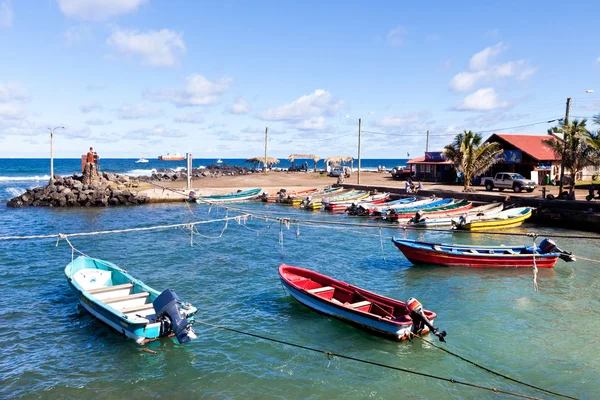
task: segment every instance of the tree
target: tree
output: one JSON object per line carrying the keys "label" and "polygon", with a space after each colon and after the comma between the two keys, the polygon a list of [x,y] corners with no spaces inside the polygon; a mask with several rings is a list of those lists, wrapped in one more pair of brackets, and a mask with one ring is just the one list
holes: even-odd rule
{"label": "tree", "polygon": [[555,138],[542,141],[551,147],[556,156],[561,158],[561,161],[569,172],[573,186],[575,183],[575,177],[577,173],[582,171],[584,167],[592,165],[598,165],[600,162],[600,154],[598,138],[597,134],[588,132],[586,125],[588,120],[584,119],[580,121],[576,120],[570,123],[550,129],[549,133],[562,134],[563,141]]}
{"label": "tree", "polygon": [[500,156],[503,151],[500,147],[499,143],[482,143],[482,138],[480,134],[476,134],[471,131],[464,131],[463,133],[456,135],[453,143],[444,147],[444,154],[447,160],[453,162],[457,171],[463,173],[464,183],[464,192],[475,191],[470,186],[471,179],[475,176],[483,173],[500,160]]}

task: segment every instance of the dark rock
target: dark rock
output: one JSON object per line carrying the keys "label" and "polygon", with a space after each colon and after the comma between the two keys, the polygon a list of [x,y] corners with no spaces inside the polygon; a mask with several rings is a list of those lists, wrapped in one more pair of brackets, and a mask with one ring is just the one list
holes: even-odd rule
{"label": "dark rock", "polygon": [[114,197],[111,197],[109,201],[109,205],[114,206],[116,206],[120,204],[118,199]]}

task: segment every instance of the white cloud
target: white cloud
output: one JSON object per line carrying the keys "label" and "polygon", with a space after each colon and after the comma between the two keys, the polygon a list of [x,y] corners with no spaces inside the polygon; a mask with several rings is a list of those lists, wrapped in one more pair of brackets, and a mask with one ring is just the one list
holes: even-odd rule
{"label": "white cloud", "polygon": [[11,28],[14,15],[11,2],[9,0],[0,1],[0,29],[7,28],[5,29]]}
{"label": "white cloud", "polygon": [[481,70],[487,68],[488,64],[499,54],[508,47],[501,42],[493,46],[488,47],[472,56],[469,63],[469,68],[474,71]]}
{"label": "white cloud", "polygon": [[142,128],[129,131],[124,138],[129,139],[145,139],[151,137],[173,138],[178,137],[184,137],[187,135],[180,130],[174,129],[168,129],[163,126],[165,125],[157,125],[152,128]]}
{"label": "white cloud", "polygon": [[178,64],[178,55],[186,53],[186,48],[183,38],[183,33],[164,29],[157,31],[140,32],[135,30],[129,30],[117,28],[107,40],[107,44],[117,52],[123,55],[142,58],[142,64],[161,67],[170,67]]}
{"label": "white cloud", "polygon": [[242,98],[238,98],[232,105],[230,108],[230,112],[234,114],[245,114],[249,112],[250,110],[250,105]]}
{"label": "white cloud", "polygon": [[17,82],[9,82],[5,84],[0,82],[0,102],[9,101],[25,101],[29,100],[29,96],[28,92],[23,85]]}
{"label": "white cloud", "polygon": [[144,92],[144,96],[157,101],[167,101],[172,103],[179,107],[205,105],[215,104],[220,98],[220,97],[230,86],[233,80],[232,78],[222,78],[216,81],[211,82],[199,74],[193,74],[186,77],[186,86],[182,89],[164,89],[157,92],[149,91]]}
{"label": "white cloud", "polygon": [[88,125],[97,126],[101,126],[108,125],[112,124],[112,121],[110,121],[99,119],[90,119],[92,120],[87,120],[86,123]]}
{"label": "white cloud", "polygon": [[12,103],[0,103],[0,119],[20,119],[26,117],[26,111],[24,106],[20,104]]}
{"label": "white cloud", "polygon": [[488,111],[507,107],[511,104],[505,101],[501,101],[498,97],[493,88],[482,88],[469,95],[460,103],[455,108],[456,110],[465,111]]}
{"label": "white cloud", "polygon": [[80,107],[80,111],[83,113],[89,113],[93,111],[99,110],[103,108],[100,104],[94,101],[92,102],[86,103],[81,105]]}
{"label": "white cloud", "polygon": [[392,47],[401,46],[404,42],[404,37],[406,33],[406,29],[402,26],[398,26],[393,29],[387,34],[387,44]]}
{"label": "white cloud", "polygon": [[86,24],[81,24],[83,25],[79,25],[71,27],[65,32],[64,36],[65,40],[65,44],[69,46],[76,45],[91,39],[92,35],[92,30],[91,26]]}
{"label": "white cloud", "polygon": [[321,116],[304,120],[303,120],[293,124],[293,127],[299,130],[304,131],[322,131],[326,129],[325,122],[325,118]]}
{"label": "white cloud", "polygon": [[117,110],[117,114],[120,119],[135,119],[154,118],[162,116],[163,113],[161,109],[156,108],[147,106],[142,104],[136,104],[132,105],[126,105],[122,107]]}
{"label": "white cloud", "polygon": [[64,15],[73,18],[85,20],[105,20],[112,17],[133,12],[142,4],[146,3],[148,0],[57,0],[60,9]]}
{"label": "white cloud", "polygon": [[260,119],[275,121],[298,121],[326,114],[330,115],[334,113],[343,105],[343,101],[338,101],[334,100],[332,95],[327,91],[320,89],[316,89],[313,93],[303,96],[289,104],[263,111],[260,115]]}
{"label": "white cloud", "polygon": [[375,122],[375,125],[384,128],[398,128],[411,127],[417,129],[421,128],[429,124],[429,121],[431,117],[431,114],[427,112],[420,112],[416,113],[408,113],[400,115],[395,115],[387,116],[382,119]]}
{"label": "white cloud", "polygon": [[465,92],[473,89],[484,82],[488,84],[493,83],[502,78],[513,78],[519,80],[524,80],[532,76],[537,70],[537,68],[530,66],[525,60],[511,61],[494,65],[495,57],[509,47],[500,42],[498,44],[488,47],[472,56],[469,63],[469,69],[455,75],[450,81],[449,86],[454,92]]}
{"label": "white cloud", "polygon": [[174,122],[183,123],[200,124],[205,122],[205,120],[200,114],[195,112],[179,115],[174,117]]}
{"label": "white cloud", "polygon": [[450,85],[451,89],[457,92],[462,92],[470,90],[486,75],[486,71],[468,72],[469,71],[459,73],[452,78],[449,85]]}

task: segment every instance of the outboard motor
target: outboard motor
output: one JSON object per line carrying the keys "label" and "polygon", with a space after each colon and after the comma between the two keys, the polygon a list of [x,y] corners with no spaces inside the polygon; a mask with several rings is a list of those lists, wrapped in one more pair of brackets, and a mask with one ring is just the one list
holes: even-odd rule
{"label": "outboard motor", "polygon": [[571,254],[573,253],[564,251],[557,247],[555,242],[550,239],[546,238],[539,244],[539,249],[541,254],[558,253],[560,258],[565,261],[568,262],[576,261],[575,257]]}
{"label": "outboard motor", "polygon": [[446,335],[446,331],[439,332],[439,329],[434,327],[428,319],[423,311],[423,308],[420,302],[416,299],[411,297],[407,300],[406,305],[410,316],[413,320],[413,333],[418,334],[426,325],[432,333],[439,338],[441,342],[445,342],[444,338]]}
{"label": "outboard motor", "polygon": [[157,319],[161,324],[160,332],[161,336],[167,335],[172,331],[175,335],[179,343],[183,344],[188,343],[196,337],[190,323],[181,311],[180,306],[181,302],[173,290],[169,289],[166,289],[154,300],[153,304],[156,314]]}

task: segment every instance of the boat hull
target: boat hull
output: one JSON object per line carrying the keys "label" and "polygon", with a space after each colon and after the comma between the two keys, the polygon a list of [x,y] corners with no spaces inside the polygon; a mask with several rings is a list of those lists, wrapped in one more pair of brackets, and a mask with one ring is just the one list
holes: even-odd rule
{"label": "boat hull", "polygon": [[[408,260],[414,264],[427,264],[476,268],[532,268],[534,264],[534,254],[517,254],[513,255],[507,254],[471,254],[459,253],[453,254],[433,249],[436,245],[416,242],[416,245],[430,245],[432,248],[419,247],[393,239],[393,243],[404,255]],[[537,268],[553,268],[555,265],[559,256],[558,254],[553,253],[551,254],[535,254],[535,261]],[[478,250],[486,251],[486,246],[478,247],[468,246]],[[504,250],[500,247],[488,247],[488,252],[500,249]],[[446,247],[452,247],[449,245],[440,245]],[[506,251],[511,250],[507,246]]]}
{"label": "boat hull", "polygon": [[[403,340],[412,337],[416,328],[412,319],[409,315],[406,303],[373,293],[357,287],[312,271],[283,264],[279,268],[279,274],[283,285],[294,299],[305,306],[323,314],[337,318],[343,321],[380,335],[397,340]],[[427,310],[422,310],[432,324],[437,314]],[[426,325],[417,333],[422,334],[429,332]]]}
{"label": "boat hull", "polygon": [[523,215],[505,219],[488,220],[484,220],[467,223],[460,227],[460,229],[468,230],[473,231],[482,231],[494,229],[502,229],[507,228],[516,227],[520,226],[523,222],[531,216],[531,210]]}

